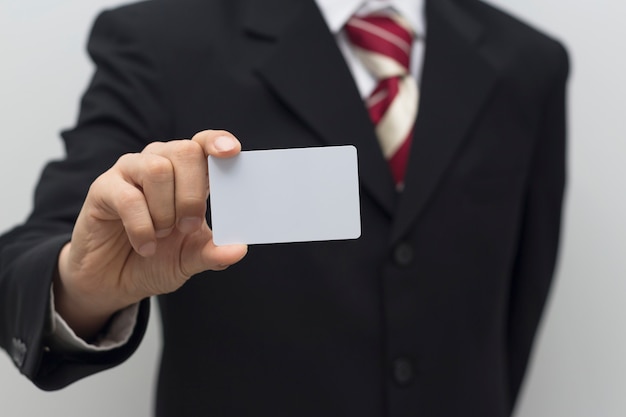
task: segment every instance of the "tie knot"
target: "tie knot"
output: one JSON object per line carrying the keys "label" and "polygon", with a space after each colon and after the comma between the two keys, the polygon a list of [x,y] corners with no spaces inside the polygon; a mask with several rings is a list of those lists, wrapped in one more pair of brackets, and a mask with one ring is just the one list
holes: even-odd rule
{"label": "tie knot", "polygon": [[372,14],[364,16],[353,16],[346,24],[345,28],[346,34],[354,49],[366,68],[378,79],[382,79],[397,76],[402,76],[408,73],[413,39],[413,32],[405,20],[400,15],[388,13],[384,14]]}

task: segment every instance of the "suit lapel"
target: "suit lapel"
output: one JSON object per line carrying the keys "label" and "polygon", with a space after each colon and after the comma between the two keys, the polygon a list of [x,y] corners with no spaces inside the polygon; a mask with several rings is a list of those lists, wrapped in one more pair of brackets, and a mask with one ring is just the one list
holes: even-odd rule
{"label": "suit lapel", "polygon": [[405,186],[398,205],[391,239],[393,243],[403,236],[422,211],[435,190],[443,175],[459,148],[495,84],[495,72],[479,52],[478,45],[482,28],[450,0],[426,0],[427,37],[420,90],[420,107],[414,133]]}
{"label": "suit lapel", "polygon": [[264,56],[257,61],[256,72],[269,89],[327,145],[353,144],[358,148],[361,181],[364,191],[368,192],[388,214],[394,215],[392,242],[400,239],[417,218],[432,195],[495,84],[495,72],[478,50],[482,27],[451,0],[426,0],[427,37],[420,89],[420,108],[416,124],[404,191],[399,197],[395,192],[387,164],[382,155],[369,118],[347,66],[315,3],[310,1],[267,0],[263,2],[249,1],[244,25],[249,39]]}
{"label": "suit lapel", "polygon": [[256,69],[263,82],[312,130],[328,145],[354,144],[358,150],[360,177],[363,186],[389,215],[394,212],[397,198],[389,170],[380,150],[372,125],[345,61],[314,2],[270,0],[250,3],[245,25],[251,42],[264,43],[267,50]]}

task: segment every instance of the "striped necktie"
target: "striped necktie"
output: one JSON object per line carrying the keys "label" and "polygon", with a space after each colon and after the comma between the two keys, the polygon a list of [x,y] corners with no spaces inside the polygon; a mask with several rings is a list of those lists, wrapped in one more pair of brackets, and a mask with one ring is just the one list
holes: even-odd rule
{"label": "striped necktie", "polygon": [[414,35],[408,23],[400,15],[387,13],[383,14],[376,13],[365,16],[353,16],[346,24],[345,31],[354,51],[365,67],[378,81],[376,88],[366,100],[366,104],[385,158],[389,164],[393,178],[399,191],[403,188],[412,135],[418,108],[418,90],[415,80],[409,73],[410,55]]}

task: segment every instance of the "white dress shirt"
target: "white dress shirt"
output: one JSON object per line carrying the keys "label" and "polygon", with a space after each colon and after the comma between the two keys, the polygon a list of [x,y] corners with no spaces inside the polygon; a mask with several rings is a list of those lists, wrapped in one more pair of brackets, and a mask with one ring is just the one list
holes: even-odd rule
{"label": "white dress shirt", "polygon": [[330,30],[334,34],[340,49],[351,71],[360,93],[363,98],[367,98],[377,85],[377,81],[365,68],[353,51],[343,29],[349,18],[354,15],[362,15],[391,8],[400,13],[410,24],[416,36],[411,53],[410,71],[419,84],[423,59],[426,31],[426,26],[424,10],[424,0],[324,0],[315,0]]}
{"label": "white dress shirt", "polygon": [[[354,54],[342,28],[352,15],[363,15],[373,12],[391,8],[400,13],[411,25],[416,35],[416,40],[413,45],[410,68],[411,73],[419,83],[422,67],[426,29],[424,9],[424,0],[315,0],[330,30],[334,34],[340,49],[352,74],[360,94],[364,98],[369,96],[376,86],[377,82],[364,67],[360,61]],[[138,310],[138,305],[131,306],[118,313],[111,322],[107,333],[103,335],[93,344],[89,344],[78,337],[54,309],[54,296],[51,303],[53,311],[52,335],[49,340],[50,344],[54,347],[69,351],[79,350],[98,351],[109,350],[123,345],[128,342],[135,326]]]}

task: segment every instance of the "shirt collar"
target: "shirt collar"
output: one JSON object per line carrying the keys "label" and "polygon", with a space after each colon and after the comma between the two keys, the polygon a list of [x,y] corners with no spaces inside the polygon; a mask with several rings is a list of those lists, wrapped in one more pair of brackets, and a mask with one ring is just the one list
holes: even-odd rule
{"label": "shirt collar", "polygon": [[418,36],[423,37],[425,33],[424,4],[424,0],[330,0],[315,0],[324,17],[328,26],[332,33],[338,33],[342,28],[351,16],[361,9],[366,8],[371,11],[381,9],[388,7],[393,7],[399,12],[409,21],[413,29]]}

